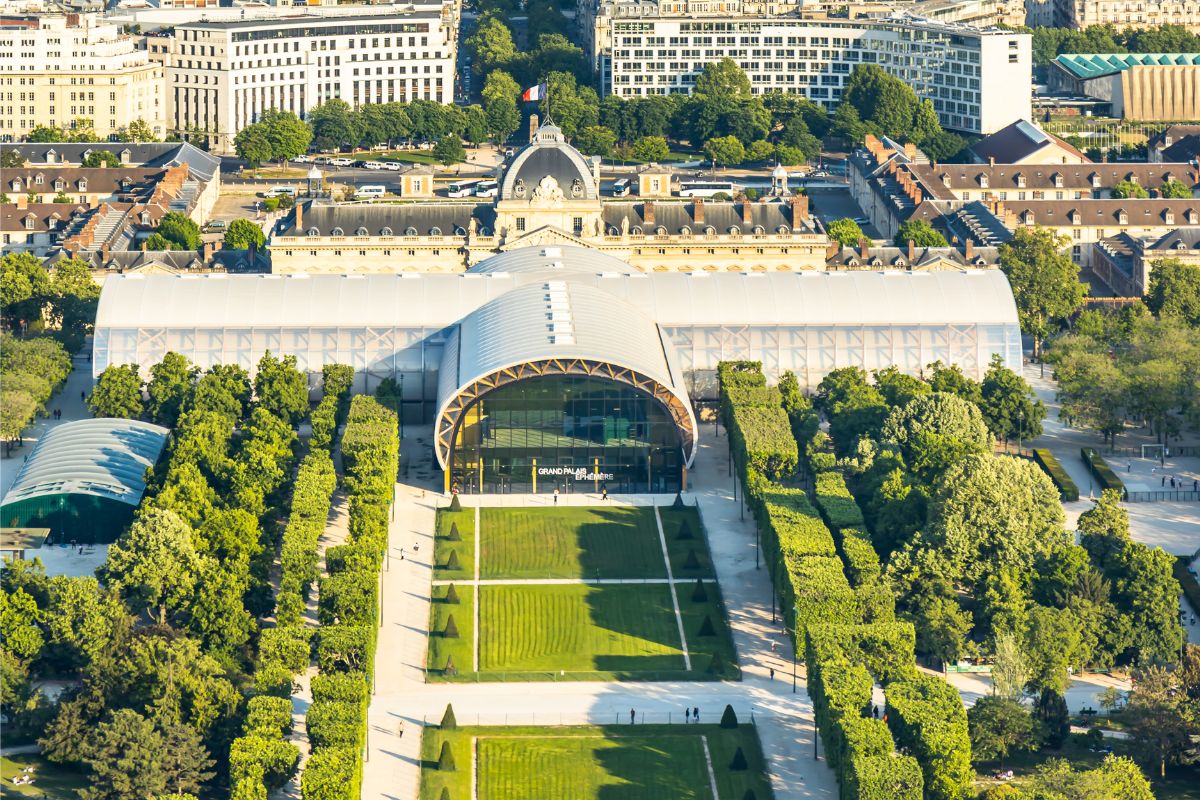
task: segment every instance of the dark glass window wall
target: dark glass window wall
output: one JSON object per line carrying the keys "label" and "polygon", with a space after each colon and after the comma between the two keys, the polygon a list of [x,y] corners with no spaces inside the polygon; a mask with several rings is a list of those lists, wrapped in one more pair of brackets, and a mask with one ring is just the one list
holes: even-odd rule
{"label": "dark glass window wall", "polygon": [[457,430],[451,457],[451,484],[463,492],[563,492],[594,492],[606,487],[609,492],[675,492],[681,488],[683,461],[680,433],[666,408],[655,398],[633,387],[598,377],[557,375],[527,379],[492,390],[466,409]]}

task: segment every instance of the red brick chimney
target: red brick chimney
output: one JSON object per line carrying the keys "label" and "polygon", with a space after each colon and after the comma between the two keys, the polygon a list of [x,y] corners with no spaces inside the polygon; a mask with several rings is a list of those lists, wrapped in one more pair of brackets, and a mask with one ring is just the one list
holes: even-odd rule
{"label": "red brick chimney", "polygon": [[100,255],[102,264],[106,264],[109,259],[110,248],[108,242],[101,245],[100,251]]}
{"label": "red brick chimney", "polygon": [[302,235],[303,229],[303,203],[299,202],[295,204],[295,228],[298,235]]}
{"label": "red brick chimney", "polygon": [[655,216],[653,202],[651,201],[644,201],[643,204],[642,214],[643,220],[646,226],[653,226],[655,223]]}
{"label": "red brick chimney", "polygon": [[753,215],[752,206],[748,198],[743,194],[741,197],[741,214],[743,223],[748,226],[752,224],[753,220]]}
{"label": "red brick chimney", "polygon": [[974,257],[973,243],[973,239],[965,239],[964,255],[965,259],[969,261]]}
{"label": "red brick chimney", "polygon": [[904,143],[904,152],[906,157],[910,160],[915,159],[916,155],[916,145],[913,143]]}
{"label": "red brick chimney", "polygon": [[201,244],[200,255],[200,260],[206,265],[210,262],[214,251],[213,249],[214,243],[212,242],[205,242]]}
{"label": "red brick chimney", "polygon": [[913,239],[908,239],[907,244],[907,259],[910,266],[912,265],[915,260],[916,251],[915,250],[915,243]]}
{"label": "red brick chimney", "polygon": [[704,200],[700,197],[695,197],[693,200],[693,220],[696,225],[703,225],[705,221],[704,206]]}
{"label": "red brick chimney", "polygon": [[870,257],[870,251],[868,241],[866,238],[860,237],[859,242],[860,253],[861,257],[864,261]]}

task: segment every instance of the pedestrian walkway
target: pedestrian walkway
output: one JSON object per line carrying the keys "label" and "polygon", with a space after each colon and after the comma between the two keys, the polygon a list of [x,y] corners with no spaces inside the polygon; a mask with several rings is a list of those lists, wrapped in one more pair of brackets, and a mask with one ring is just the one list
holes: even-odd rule
{"label": "pedestrian walkway", "polygon": [[[801,673],[795,672],[788,639],[779,622],[771,622],[772,595],[765,567],[756,568],[753,525],[741,517],[725,467],[724,437],[702,442],[685,501],[699,505],[726,605],[744,681],[737,682],[676,682],[424,683],[436,508],[448,501],[429,489],[398,483],[389,545],[390,561],[382,576],[382,617],[376,657],[376,686],[368,717],[368,761],[364,769],[363,798],[401,800],[417,797],[420,773],[420,734],[424,723],[437,724],[447,704],[452,702],[460,724],[612,724],[626,721],[632,709],[640,720],[681,722],[683,707],[699,707],[702,721],[715,723],[726,705],[731,705],[741,720],[756,722],[778,800],[837,797],[836,780],[823,758],[814,761],[813,713]],[[554,498],[548,495],[461,496],[463,506],[553,506]],[[431,474],[428,447],[406,438],[401,446],[408,473]],[[675,495],[610,495],[608,505],[670,505]],[[602,505],[601,496],[590,493],[559,494],[559,505]]]}
{"label": "pedestrian walkway", "polygon": [[[0,499],[7,492],[14,482],[26,457],[31,453],[35,445],[46,432],[55,427],[70,422],[93,418],[83,398],[92,389],[91,364],[85,354],[73,358],[73,369],[62,387],[47,403],[47,416],[38,418],[22,434],[23,447],[13,447],[10,457],[0,459]],[[56,410],[61,412],[60,418],[55,419],[52,413]],[[4,450],[0,447],[0,457]]]}
{"label": "pedestrian walkway", "polygon": [[654,584],[661,585],[682,583],[693,584],[698,580],[693,576],[690,578],[532,578],[510,579],[462,579],[448,580],[440,579],[433,582],[433,586],[446,586],[452,584],[456,586],[496,586],[519,585],[599,585],[622,584]]}

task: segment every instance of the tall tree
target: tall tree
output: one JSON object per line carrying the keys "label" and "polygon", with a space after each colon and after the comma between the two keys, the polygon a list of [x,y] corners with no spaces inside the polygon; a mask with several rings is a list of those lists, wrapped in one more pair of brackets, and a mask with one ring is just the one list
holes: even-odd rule
{"label": "tall tree", "polygon": [[255,123],[245,127],[234,136],[234,145],[237,155],[248,162],[253,166],[257,166],[263,162],[270,161],[273,155],[272,145],[267,133],[265,126],[260,123]]}
{"label": "tall tree", "polygon": [[948,243],[944,236],[932,227],[929,222],[923,219],[912,218],[906,221],[900,225],[894,237],[894,244],[898,247],[906,247],[909,240],[919,247],[947,247]]}
{"label": "tall tree", "polygon": [[40,317],[46,304],[53,292],[50,277],[38,258],[28,253],[9,253],[0,258],[0,311],[3,315],[5,326],[12,331],[25,328]]}
{"label": "tall tree", "polygon": [[153,421],[166,427],[174,427],[185,403],[192,389],[199,372],[186,357],[170,350],[163,357],[160,362],[150,368],[151,378],[147,384],[148,401],[146,409]]}
{"label": "tall tree", "polygon": [[748,77],[733,59],[725,57],[715,61],[709,62],[697,77],[694,88],[696,94],[717,98],[742,98],[751,96],[751,85]]}
{"label": "tall tree", "polygon": [[1200,266],[1185,263],[1178,259],[1161,259],[1151,262],[1150,283],[1146,298],[1146,303],[1150,310],[1161,316],[1172,316],[1180,318],[1193,327],[1200,327]]}
{"label": "tall tree", "polygon": [[431,154],[441,163],[446,166],[464,161],[466,157],[465,150],[459,137],[453,133],[447,133],[436,142]]}
{"label": "tall tree", "polygon": [[994,354],[982,383],[982,401],[979,406],[988,427],[994,437],[1007,441],[1013,438],[1029,440],[1041,434],[1045,410],[1044,404],[1037,398],[1029,384],[1019,375],[1004,365],[999,355]]}
{"label": "tall tree", "polygon": [[1000,762],[1012,752],[1033,749],[1036,745],[1036,735],[1033,720],[1029,713],[1018,701],[992,696],[979,698],[971,709],[967,711],[971,746],[972,759],[976,761],[995,761]]}
{"label": "tall tree", "polygon": [[1078,280],[1079,268],[1068,255],[1062,252],[1071,240],[1056,235],[1051,228],[1018,227],[1011,241],[1001,246],[999,262],[1013,290],[1022,327],[1034,340],[1034,355],[1040,357],[1042,343],[1054,324],[1059,323],[1078,310],[1086,294],[1086,287]]}
{"label": "tall tree", "polygon": [[159,222],[156,232],[183,250],[196,250],[200,248],[202,240],[200,228],[197,223],[181,212],[169,212],[163,216]]}
{"label": "tall tree", "polygon": [[88,733],[82,760],[90,772],[89,786],[78,791],[83,800],[127,800],[150,797],[167,792],[167,774],[163,767],[164,741],[152,722],[131,709],[123,708],[113,712],[110,718]]}
{"label": "tall tree", "polygon": [[223,244],[226,249],[235,249],[242,250],[247,249],[251,246],[261,249],[265,241],[265,236],[260,225],[249,219],[240,218],[232,221],[224,234]]}
{"label": "tall tree", "polygon": [[501,70],[494,70],[488,74],[482,93],[483,104],[489,131],[499,144],[503,144],[520,127],[521,115],[517,105],[517,100],[521,92],[519,85],[508,73]]}
{"label": "tall tree", "polygon": [[283,162],[306,152],[312,140],[312,129],[292,112],[273,109],[268,109],[262,113],[259,122],[262,126],[266,139],[270,143],[272,159]]}
{"label": "tall tree", "polygon": [[87,399],[87,403],[94,416],[137,419],[143,414],[142,383],[137,363],[125,365],[111,365],[102,371],[93,390]]}
{"label": "tall tree", "polygon": [[108,558],[102,569],[105,582],[123,595],[132,606],[153,611],[159,624],[166,624],[168,613],[182,609],[191,601],[200,567],[200,562],[194,549],[192,528],[174,512],[151,508],[144,512],[116,542],[110,546]]}
{"label": "tall tree", "polygon": [[277,359],[268,350],[259,361],[254,381],[255,395],[258,405],[290,425],[296,425],[309,410],[307,382],[304,374],[296,369],[296,356],[288,355]]}

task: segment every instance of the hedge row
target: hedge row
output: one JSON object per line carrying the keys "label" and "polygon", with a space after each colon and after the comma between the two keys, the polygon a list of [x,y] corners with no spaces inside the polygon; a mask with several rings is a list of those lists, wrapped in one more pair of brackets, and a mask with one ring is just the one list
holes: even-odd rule
{"label": "hedge row", "polygon": [[[882,572],[881,564],[870,538],[865,532],[865,522],[861,510],[846,485],[844,477],[840,472],[816,472],[814,493],[816,504],[824,520],[834,532],[847,575],[851,584],[857,588],[872,584],[880,579]],[[823,452],[819,455],[833,455]]]}
{"label": "hedge row", "polygon": [[328,450],[332,448],[335,435],[338,427],[345,420],[354,373],[353,367],[341,364],[330,364],[323,367],[322,374],[322,399],[311,415],[312,434],[309,445]]}
{"label": "hedge row", "polygon": [[321,625],[317,640],[317,661],[321,673],[312,680],[313,702],[306,715],[307,730],[313,751],[301,778],[301,793],[304,800],[336,800],[357,798],[361,787],[362,761],[367,732],[368,685],[373,674],[379,604],[378,579],[388,535],[388,516],[399,459],[398,417],[371,397],[359,395],[351,401],[342,438],[342,451],[349,505],[349,543],[326,551],[327,574],[320,579],[318,614]]}
{"label": "hedge row", "polygon": [[885,717],[896,741],[906,750],[914,755],[921,766],[927,795],[932,800],[958,800],[973,796],[972,787],[975,773],[970,760],[971,749],[966,712],[957,691],[940,677],[924,674],[914,674],[904,680],[888,683],[886,692],[888,712]]}
{"label": "hedge row", "polygon": [[1124,496],[1125,492],[1125,486],[1105,460],[1093,448],[1081,448],[1081,455],[1090,472],[1100,484],[1102,490],[1111,489],[1116,490]]}
{"label": "hedge row", "polygon": [[284,532],[281,553],[281,573],[280,588],[276,597],[276,616],[278,625],[286,627],[300,624],[310,586],[318,577],[317,544],[327,522],[333,492],[336,487],[336,472],[330,456],[326,450],[317,448],[310,451],[301,464],[295,484],[290,515]]}
{"label": "hedge row", "polygon": [[766,406],[749,405],[732,407],[731,434],[734,440],[735,452],[739,452],[746,464],[773,480],[789,476],[794,473],[798,464],[798,452],[787,415],[780,406]]}
{"label": "hedge row", "polygon": [[1079,501],[1079,489],[1049,449],[1034,449],[1033,454],[1033,459],[1051,479],[1060,493],[1061,499],[1065,501]]}

